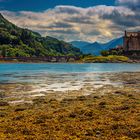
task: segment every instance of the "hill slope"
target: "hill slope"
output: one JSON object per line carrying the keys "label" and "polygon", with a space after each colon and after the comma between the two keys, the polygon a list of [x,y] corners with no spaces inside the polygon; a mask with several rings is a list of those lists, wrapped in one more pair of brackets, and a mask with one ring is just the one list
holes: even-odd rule
{"label": "hill slope", "polygon": [[83,47],[91,44],[90,42],[82,41],[74,41],[70,42],[72,45],[80,49]]}
{"label": "hill slope", "polygon": [[48,37],[41,37],[41,35],[40,34],[27,29],[23,29],[18,27],[7,20],[0,14],[0,56],[17,56],[15,57],[22,56],[36,56],[34,57],[49,55],[80,55],[81,53],[79,49],[74,47],[70,44],[63,41],[59,41],[58,39],[47,36]]}
{"label": "hill slope", "polygon": [[88,53],[96,55],[100,55],[100,52],[103,50],[108,50],[114,48],[119,45],[122,45],[123,43],[123,37],[121,37],[116,39],[115,39],[103,44],[97,42],[91,43],[87,42],[88,45],[84,45],[87,43],[85,41],[83,44],[81,40],[80,46],[78,43],[74,43],[77,41],[71,42],[71,43],[73,46],[78,48],[85,54],[90,54]]}

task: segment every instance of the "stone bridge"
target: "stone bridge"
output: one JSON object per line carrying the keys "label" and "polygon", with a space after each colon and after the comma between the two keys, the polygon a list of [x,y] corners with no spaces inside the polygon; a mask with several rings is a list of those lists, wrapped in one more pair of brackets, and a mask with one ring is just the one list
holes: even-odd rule
{"label": "stone bridge", "polygon": [[24,62],[31,62],[29,61],[33,62],[32,61],[36,62],[37,61],[52,62],[66,62],[79,60],[81,58],[78,56],[47,56],[43,57],[0,57],[0,60],[7,61],[11,61],[16,60]]}

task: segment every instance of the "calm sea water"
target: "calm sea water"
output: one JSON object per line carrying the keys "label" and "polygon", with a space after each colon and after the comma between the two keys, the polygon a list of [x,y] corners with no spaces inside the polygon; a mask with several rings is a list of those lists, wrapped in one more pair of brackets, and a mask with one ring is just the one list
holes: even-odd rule
{"label": "calm sea water", "polygon": [[30,79],[30,82],[35,80],[38,77],[39,80],[39,77],[43,77],[50,74],[59,74],[80,73],[88,73],[93,72],[91,73],[96,73],[117,72],[140,72],[140,64],[127,64],[103,63],[77,64],[60,64],[51,63],[53,64],[35,63],[28,63],[30,64],[22,63],[12,63],[8,64],[0,64],[0,83],[17,82],[21,81],[28,82]]}

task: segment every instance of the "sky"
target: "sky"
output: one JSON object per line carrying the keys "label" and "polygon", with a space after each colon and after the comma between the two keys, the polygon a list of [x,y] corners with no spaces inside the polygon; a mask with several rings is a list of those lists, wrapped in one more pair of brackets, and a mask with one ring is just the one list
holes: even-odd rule
{"label": "sky", "polygon": [[123,36],[125,30],[136,31],[140,30],[140,0],[38,0],[0,0],[0,11],[4,16],[6,18],[10,21],[18,26],[23,28],[27,28],[40,33],[43,36],[50,36],[55,37],[61,40],[69,41],[79,40],[91,42],[95,42],[95,41],[103,43],[118,37]]}

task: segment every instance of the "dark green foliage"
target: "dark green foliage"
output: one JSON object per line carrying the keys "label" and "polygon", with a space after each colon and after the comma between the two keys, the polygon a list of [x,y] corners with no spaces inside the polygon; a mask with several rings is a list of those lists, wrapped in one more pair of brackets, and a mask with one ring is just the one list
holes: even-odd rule
{"label": "dark green foliage", "polygon": [[6,47],[2,47],[1,53],[4,58],[6,55]]}
{"label": "dark green foliage", "polygon": [[102,52],[101,50],[101,55],[104,56],[108,56],[109,55],[109,51],[105,50],[103,50]]}
{"label": "dark green foliage", "polygon": [[23,29],[16,26],[8,21],[0,14],[0,56],[6,57],[20,57],[18,56],[27,57],[35,57],[51,55],[54,56],[65,55],[80,55],[81,53],[79,49],[75,48],[70,44],[63,41],[60,41],[54,38],[48,36],[46,37],[41,37],[41,35],[37,33],[27,29]]}
{"label": "dark green foliage", "polygon": [[113,48],[115,49],[105,50],[101,51],[101,55],[103,56],[114,55],[124,55],[124,51],[123,48]]}

